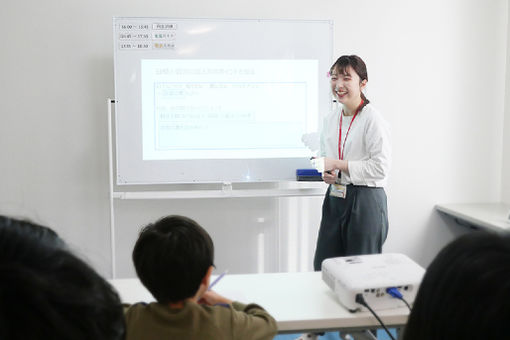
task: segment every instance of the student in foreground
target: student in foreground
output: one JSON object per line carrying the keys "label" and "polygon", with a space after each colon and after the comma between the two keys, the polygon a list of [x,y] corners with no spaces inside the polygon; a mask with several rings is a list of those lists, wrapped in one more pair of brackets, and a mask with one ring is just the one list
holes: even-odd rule
{"label": "student in foreground", "polygon": [[510,235],[478,231],[462,236],[445,247],[436,257],[427,270],[422,282],[404,333],[403,340],[433,340],[482,339],[487,340],[508,339],[508,320],[510,320]]}
{"label": "student in foreground", "polygon": [[222,340],[235,339],[272,339],[277,332],[276,321],[260,306],[253,304],[246,305],[232,301],[208,289],[213,266],[214,249],[212,240],[206,231],[193,220],[180,216],[169,216],[143,228],[133,250],[133,260],[136,271],[141,281],[158,302],[148,304],[140,303],[129,306],[126,311],[127,331],[127,340],[177,339],[181,340],[192,339]]}
{"label": "student in foreground", "polygon": [[124,339],[125,323],[122,306],[119,297],[112,287],[88,265],[70,252],[62,239],[52,229],[26,221],[0,216],[0,339],[19,340],[45,339],[62,340],[76,339],[119,340]]}

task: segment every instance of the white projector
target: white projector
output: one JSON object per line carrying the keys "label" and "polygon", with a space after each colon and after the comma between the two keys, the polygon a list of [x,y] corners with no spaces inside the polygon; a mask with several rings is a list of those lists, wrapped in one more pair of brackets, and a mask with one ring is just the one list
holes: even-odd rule
{"label": "white projector", "polygon": [[405,306],[403,301],[388,294],[386,289],[395,287],[409,304],[413,303],[425,271],[422,267],[403,254],[388,253],[390,254],[383,254],[363,255],[325,259],[322,264],[322,280],[335,292],[340,302],[351,312],[368,310],[356,301],[356,295],[361,294],[368,305],[375,310],[394,308]]}

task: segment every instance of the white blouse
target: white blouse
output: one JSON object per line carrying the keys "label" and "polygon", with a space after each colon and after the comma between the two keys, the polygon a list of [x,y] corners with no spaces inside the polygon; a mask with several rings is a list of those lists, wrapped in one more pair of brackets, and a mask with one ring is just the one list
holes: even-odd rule
{"label": "white blouse", "polygon": [[[343,116],[342,121],[342,148],[345,144],[343,151],[343,159],[348,161],[349,174],[342,172],[341,177],[342,184],[362,185],[372,187],[384,187],[387,181],[391,160],[390,128],[380,113],[369,103],[355,117],[345,142],[345,137],[354,116]],[[339,159],[339,128],[342,105],[337,109],[327,115],[324,119],[320,141],[320,156]]]}

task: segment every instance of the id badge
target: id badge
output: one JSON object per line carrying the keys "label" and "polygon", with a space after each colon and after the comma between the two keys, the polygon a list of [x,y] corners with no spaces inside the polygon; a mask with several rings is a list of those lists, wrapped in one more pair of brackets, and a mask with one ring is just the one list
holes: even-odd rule
{"label": "id badge", "polygon": [[336,197],[341,198],[345,198],[346,196],[347,191],[347,187],[346,185],[338,184],[332,184],[331,186],[330,195]]}

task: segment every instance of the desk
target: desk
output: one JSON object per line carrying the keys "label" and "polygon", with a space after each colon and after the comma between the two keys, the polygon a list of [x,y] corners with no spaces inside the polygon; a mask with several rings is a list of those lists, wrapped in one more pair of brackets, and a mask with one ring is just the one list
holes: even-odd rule
{"label": "desk", "polygon": [[[215,285],[214,290],[220,294],[231,299],[246,303],[254,302],[265,308],[277,321],[279,333],[297,333],[313,331],[343,330],[348,331],[371,328],[379,328],[380,326],[376,319],[368,312],[350,313],[341,305],[332,291],[322,280],[320,272],[306,272],[302,273],[276,273],[227,275]],[[115,279],[109,281],[118,291],[123,303],[133,303],[141,301],[149,302],[154,300],[150,293],[144,288],[138,279]],[[404,308],[390,309],[377,312],[385,324],[390,327],[402,327],[407,321],[409,310]]]}
{"label": "desk", "polygon": [[435,206],[436,209],[456,219],[461,220],[475,227],[497,231],[510,230],[510,221],[508,217],[510,213],[510,204],[498,203],[471,203],[467,204],[439,204]]}

